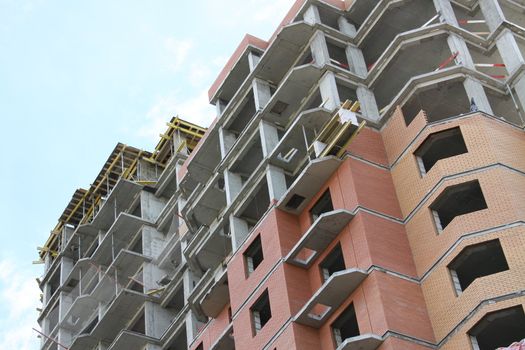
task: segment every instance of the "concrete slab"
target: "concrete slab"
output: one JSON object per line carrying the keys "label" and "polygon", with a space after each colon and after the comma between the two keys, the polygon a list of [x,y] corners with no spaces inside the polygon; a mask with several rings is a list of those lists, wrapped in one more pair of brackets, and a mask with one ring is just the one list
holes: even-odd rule
{"label": "concrete slab", "polygon": [[[338,209],[323,214],[317,219],[296,244],[285,259],[285,261],[291,264],[308,269],[317,256],[325,250],[326,248],[333,240],[352,219],[354,216],[350,211],[342,209]],[[306,258],[298,257],[305,248],[313,252],[312,254]]]}
{"label": "concrete slab", "polygon": [[[352,268],[334,273],[310,299],[294,318],[294,321],[302,324],[316,328],[320,328],[324,323],[333,313],[350,295],[361,283],[367,277],[368,273],[360,269]],[[312,309],[318,305],[324,306],[327,309],[320,315],[312,313]]]}
{"label": "concrete slab", "polygon": [[155,345],[158,344],[158,339],[152,338],[142,334],[130,331],[124,330],[117,337],[113,342],[106,350],[142,350],[146,345],[151,344]]}
{"label": "concrete slab", "polygon": [[86,323],[96,311],[98,307],[98,301],[90,295],[85,295],[76,298],[71,306],[67,311],[60,324],[60,327],[69,330],[73,332],[79,332],[86,326],[85,322]]}
{"label": "concrete slab", "polygon": [[80,350],[91,349],[96,345],[98,344],[98,340],[88,334],[83,334],[85,335],[79,335],[74,341],[69,348],[69,350]]}
{"label": "concrete slab", "polygon": [[[91,223],[92,227],[105,231],[108,230],[116,219],[116,211],[122,210],[122,207],[118,207],[120,203],[127,205],[132,202],[135,197],[141,190],[143,186],[131,181],[127,180],[121,178],[117,183],[110,193],[108,197]],[[115,207],[115,201],[117,201],[116,208]]]}
{"label": "concrete slab", "polygon": [[123,289],[109,306],[91,333],[91,335],[96,339],[110,343],[114,340],[120,330],[124,328],[140,308],[147,298],[144,294],[129,290]]}
{"label": "concrete slab", "polygon": [[204,314],[215,319],[219,314],[230,301],[228,285],[227,272],[224,267],[221,266],[215,273],[209,284],[202,288],[201,292],[197,297],[197,302],[200,306]]}
{"label": "concrete slab", "polygon": [[[297,215],[303,211],[306,206],[328,180],[336,171],[342,162],[342,160],[332,156],[311,160],[302,172],[292,184],[278,204],[278,208],[287,212]],[[290,205],[290,201],[294,195],[300,196],[304,198],[300,204],[294,207]]]}
{"label": "concrete slab", "polygon": [[[322,108],[315,108],[303,112],[294,120],[270,155],[269,160],[271,164],[278,166],[290,172],[294,172],[299,164],[306,156],[306,151],[305,136],[303,132],[303,127],[307,135],[316,130],[321,130],[324,124],[330,119],[332,114],[329,110]],[[289,158],[285,157],[293,152],[293,156]],[[298,150],[294,152],[293,149]]]}
{"label": "concrete slab", "polygon": [[375,350],[383,343],[383,339],[379,336],[374,334],[364,334],[358,336],[345,339],[343,342],[336,350]]}

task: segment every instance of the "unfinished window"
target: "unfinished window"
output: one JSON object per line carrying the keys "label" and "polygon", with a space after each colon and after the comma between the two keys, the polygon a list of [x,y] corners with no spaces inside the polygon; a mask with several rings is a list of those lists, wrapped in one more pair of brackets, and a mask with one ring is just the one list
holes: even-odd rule
{"label": "unfinished window", "polygon": [[430,207],[438,231],[440,234],[455,217],[482,210],[488,208],[478,180],[468,182],[447,187],[442,193],[434,202]]}
{"label": "unfinished window", "polygon": [[330,59],[330,63],[349,71],[349,65],[346,54],[346,49],[341,44],[334,41],[327,41],[327,47]]}
{"label": "unfinished window", "polygon": [[337,347],[343,343],[346,339],[360,335],[358,324],[355,311],[353,304],[350,304],[341,314],[334,322],[331,326],[335,344]]}
{"label": "unfinished window", "polygon": [[310,215],[312,219],[312,223],[324,213],[329,212],[334,210],[330,193],[329,189],[328,188],[310,210]]}
{"label": "unfinished window", "polygon": [[455,288],[458,295],[460,294],[477,278],[508,270],[509,268],[502,248],[498,239],[469,246],[463,249],[455,259],[450,263],[448,267],[450,271]]}
{"label": "unfinished window", "polygon": [[470,329],[468,333],[471,339],[474,350],[493,350],[502,347],[509,347],[513,342],[517,342],[525,338],[525,315],[522,305],[517,306],[493,312],[487,314],[475,325]]}
{"label": "unfinished window", "polygon": [[418,163],[421,175],[423,176],[440,160],[469,152],[468,151],[459,127],[454,128],[431,134],[427,138],[414,153]]}
{"label": "unfinished window", "polygon": [[263,255],[262,244],[260,236],[257,236],[244,253],[245,262],[246,266],[246,274],[247,276],[251,275],[260,264],[263,260]]}
{"label": "unfinished window", "polygon": [[429,123],[445,119],[450,117],[470,112],[470,100],[467,95],[462,81],[447,81],[421,89],[414,93],[402,106],[402,111],[407,127],[423,109],[426,113],[427,119]]}
{"label": "unfinished window", "polygon": [[262,295],[261,295],[250,309],[251,314],[252,318],[252,324],[254,335],[258,333],[271,318],[271,311],[268,290],[265,290]]}
{"label": "unfinished window", "polygon": [[338,244],[328,255],[322,262],[319,266],[320,266],[323,282],[325,282],[333,274],[339,271],[345,270],[345,264],[340,244]]}
{"label": "unfinished window", "polygon": [[131,331],[142,334],[145,334],[145,318],[144,309],[143,309],[140,316],[133,324],[130,328]]}
{"label": "unfinished window", "polygon": [[292,209],[297,209],[303,202],[306,198],[303,196],[296,194],[294,194],[286,204],[286,207]]}

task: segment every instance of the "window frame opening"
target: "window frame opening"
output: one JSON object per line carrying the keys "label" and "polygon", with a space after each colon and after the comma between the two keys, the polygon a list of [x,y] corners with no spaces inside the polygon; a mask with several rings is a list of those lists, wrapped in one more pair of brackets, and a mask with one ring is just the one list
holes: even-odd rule
{"label": "window frame opening", "polygon": [[425,176],[434,166],[439,160],[450,158],[462,154],[468,153],[468,149],[461,131],[460,126],[436,132],[429,135],[427,137],[421,144],[414,153],[420,172],[420,176]]}
{"label": "window frame opening", "polygon": [[458,296],[468,288],[476,279],[509,270],[509,265],[499,239],[495,239],[468,246],[463,249],[447,266],[451,275],[456,293]]}
{"label": "window frame opening", "polygon": [[250,308],[251,319],[252,323],[252,333],[255,337],[264,327],[268,323],[272,316],[270,300],[268,290],[267,288],[253,304]]}
{"label": "window frame opening", "polygon": [[[429,207],[432,216],[437,230],[438,234],[442,233],[443,231],[456,217],[468,214],[489,208],[478,180],[474,180],[446,187],[441,193],[433,202]],[[468,198],[473,196],[473,194],[482,196],[473,200]],[[454,214],[452,209],[456,209],[458,213]]]}
{"label": "window frame opening", "polygon": [[243,254],[245,265],[245,276],[248,277],[252,274],[263,261],[264,260],[264,256],[262,242],[260,233],[251,243],[248,247]]}
{"label": "window frame opening", "polygon": [[333,338],[334,344],[336,348],[342,344],[346,339],[361,335],[354,305],[352,302],[336,319],[330,326]]}
{"label": "window frame opening", "polygon": [[[525,313],[522,305],[515,306],[499,310],[488,313],[471,328],[468,332],[474,350],[492,350],[501,347],[508,347],[514,342],[518,342],[525,338]],[[495,339],[494,334],[497,334],[500,339]],[[507,322],[503,321],[508,318]],[[488,332],[490,334],[483,334]]]}
{"label": "window frame opening", "polygon": [[309,212],[312,223],[314,222],[323,214],[334,210],[333,201],[331,195],[329,187],[317,200],[313,206],[309,210]]}
{"label": "window frame opening", "polygon": [[337,272],[342,271],[346,269],[346,264],[344,258],[343,251],[339,242],[323,260],[319,265],[321,276],[323,283],[327,281],[330,277],[332,275]]}

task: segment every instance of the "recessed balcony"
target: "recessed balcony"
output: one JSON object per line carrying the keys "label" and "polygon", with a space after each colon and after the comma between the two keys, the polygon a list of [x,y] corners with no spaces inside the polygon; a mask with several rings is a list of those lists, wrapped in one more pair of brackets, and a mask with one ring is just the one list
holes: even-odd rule
{"label": "recessed balcony", "polygon": [[375,350],[383,343],[383,339],[379,336],[374,334],[365,334],[357,336],[348,338],[339,346],[338,346],[336,350]]}

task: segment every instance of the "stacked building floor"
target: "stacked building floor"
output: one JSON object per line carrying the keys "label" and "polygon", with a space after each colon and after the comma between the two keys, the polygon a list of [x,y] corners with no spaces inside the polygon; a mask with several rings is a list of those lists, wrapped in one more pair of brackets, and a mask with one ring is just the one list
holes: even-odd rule
{"label": "stacked building floor", "polygon": [[207,130],[177,117],[171,119],[155,150],[148,152],[118,143],[89,189],[77,189],[39,254],[46,271],[38,280],[42,293],[39,336],[42,350],[396,350],[455,349],[493,350],[525,339],[525,0],[297,0],[268,42],[247,34],[208,92],[210,103],[216,106],[217,116]]}

